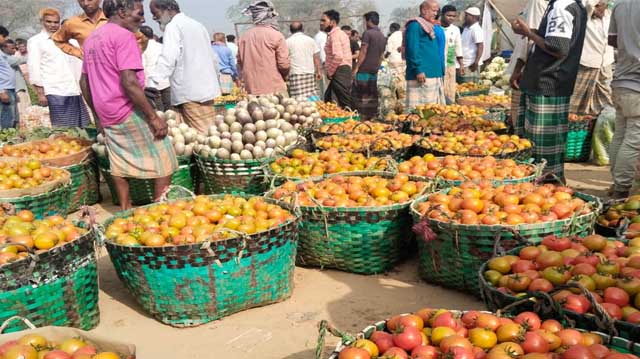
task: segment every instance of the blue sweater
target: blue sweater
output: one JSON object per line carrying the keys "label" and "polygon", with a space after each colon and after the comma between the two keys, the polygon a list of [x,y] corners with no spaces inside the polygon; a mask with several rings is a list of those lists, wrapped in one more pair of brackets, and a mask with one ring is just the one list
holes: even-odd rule
{"label": "blue sweater", "polygon": [[436,38],[432,39],[422,28],[418,22],[414,21],[408,25],[406,32],[406,44],[405,55],[407,64],[406,73],[406,80],[415,80],[418,74],[424,73],[427,78],[437,78],[444,77],[445,69],[445,34],[443,29],[438,25],[434,26],[434,30]]}
{"label": "blue sweater", "polygon": [[211,45],[219,60],[219,70],[221,74],[231,75],[234,80],[238,78],[238,72],[236,66],[235,61],[232,54],[231,49],[224,45],[215,43]]}

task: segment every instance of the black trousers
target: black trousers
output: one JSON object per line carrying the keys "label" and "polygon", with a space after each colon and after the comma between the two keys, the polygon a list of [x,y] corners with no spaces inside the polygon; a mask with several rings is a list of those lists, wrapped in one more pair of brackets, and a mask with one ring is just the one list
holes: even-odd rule
{"label": "black trousers", "polygon": [[338,67],[338,68],[330,81],[324,96],[325,98],[325,102],[336,102],[340,107],[353,109],[351,90],[352,90],[352,74],[351,67],[346,65]]}

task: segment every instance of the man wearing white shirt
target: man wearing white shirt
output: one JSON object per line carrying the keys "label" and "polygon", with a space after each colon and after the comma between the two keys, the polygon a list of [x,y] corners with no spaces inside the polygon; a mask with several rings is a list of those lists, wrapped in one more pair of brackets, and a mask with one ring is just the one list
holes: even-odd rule
{"label": "man wearing white shirt", "polygon": [[88,111],[82,98],[77,76],[74,72],[75,68],[74,63],[79,60],[66,54],[57,46],[51,36],[60,28],[60,15],[57,9],[45,8],[40,11],[40,18],[43,29],[40,33],[29,39],[27,44],[29,56],[27,66],[28,64],[29,79],[37,94],[39,105],[49,107],[51,123],[55,127],[86,127],[90,120]]}
{"label": "man wearing white shirt", "polygon": [[169,78],[171,90],[171,104],[178,109],[186,123],[201,133],[207,133],[215,115],[213,104],[214,98],[221,95],[220,85],[217,73],[218,59],[214,53],[210,43],[210,37],[206,29],[203,25],[180,12],[179,6],[175,0],[152,0],[149,6],[154,18],[164,30],[162,52],[157,62],[155,70],[149,77],[150,82],[147,87],[157,87],[161,83]]}
{"label": "man wearing white shirt", "polygon": [[614,50],[608,43],[608,32],[611,19],[611,15],[606,0],[588,0],[586,6],[588,19],[587,24],[585,40],[578,73],[570,106],[570,113],[582,115],[598,116],[605,106],[613,106],[612,93],[610,85],[613,76]]}
{"label": "man wearing white shirt", "polygon": [[325,48],[328,37],[328,34],[321,30],[320,29],[314,37],[316,44],[320,51],[319,56],[321,64],[321,78],[319,82],[319,89],[321,94],[324,94],[326,91],[326,87],[328,82],[326,76],[326,74],[324,70],[324,66],[326,58]]}
{"label": "man wearing white shirt", "polygon": [[[155,42],[153,30],[148,26],[141,26],[140,31],[148,40],[142,54],[143,65],[145,74],[145,82],[149,83],[150,81],[149,76],[155,71],[158,60],[162,52],[162,44],[156,41]],[[171,98],[170,83],[168,79],[159,83],[156,89],[160,92],[159,96],[155,96],[152,101],[156,110],[163,111],[163,112],[169,110],[171,106]]]}
{"label": "man wearing white shirt", "polygon": [[236,36],[234,35],[228,34],[230,35],[226,35],[226,45],[231,51],[232,56],[234,60],[234,64],[237,64],[237,61],[238,47],[235,42],[236,40]]}
{"label": "man wearing white shirt", "polygon": [[484,34],[479,22],[481,14],[479,8],[475,7],[470,7],[465,12],[465,20],[464,29],[462,34],[463,62],[464,67],[460,72],[465,74],[458,77],[458,83],[471,82],[476,82],[479,78],[479,69],[482,64],[482,59],[485,43]]}
{"label": "man wearing white shirt", "polygon": [[289,95],[294,98],[302,97],[319,100],[316,81],[321,80],[320,50],[313,38],[304,33],[303,23],[296,21],[290,25],[291,36],[286,41],[289,52],[291,67],[288,80],[288,87]]}
{"label": "man wearing white shirt", "polygon": [[448,103],[454,103],[456,92],[456,76],[457,72],[464,76],[463,61],[463,54],[461,34],[460,30],[454,23],[458,17],[457,9],[451,5],[445,5],[442,10],[442,14],[441,25],[444,29],[446,38],[445,61],[445,74],[444,83],[445,97]]}

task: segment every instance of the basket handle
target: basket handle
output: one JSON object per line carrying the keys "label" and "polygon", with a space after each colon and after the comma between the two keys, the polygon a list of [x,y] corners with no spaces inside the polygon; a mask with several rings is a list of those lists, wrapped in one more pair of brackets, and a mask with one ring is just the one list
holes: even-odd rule
{"label": "basket handle", "polygon": [[543,317],[549,316],[558,317],[565,323],[568,323],[571,327],[575,326],[574,322],[568,318],[563,309],[551,296],[550,293],[540,292],[528,292],[526,297],[516,301],[496,311],[496,313],[499,317],[514,311],[518,312],[517,308],[526,303],[533,302],[534,306],[533,311]]}
{"label": "basket handle", "polygon": [[500,230],[496,232],[494,239],[493,252],[493,258],[500,255],[504,255],[505,252],[501,245],[502,235],[503,231],[510,232],[513,236],[513,237],[519,244],[523,245],[527,245],[531,244],[524,239],[516,228],[505,226],[500,226]]}
{"label": "basket handle", "polygon": [[349,342],[353,342],[357,338],[354,336],[338,330],[329,324],[327,320],[323,320],[318,323],[318,329],[319,333],[315,353],[315,359],[323,359],[323,354],[326,334],[328,333],[338,338],[340,338],[343,343]]}
{"label": "basket handle", "polygon": [[356,130],[361,126],[365,127],[369,130],[368,134],[374,134],[374,132],[372,128],[368,123],[364,122],[360,122],[354,126],[351,132],[352,133],[356,133]]}
{"label": "basket handle", "polygon": [[24,324],[31,330],[38,328],[31,322],[31,321],[26,318],[19,316],[13,316],[4,321],[0,327],[0,334],[2,334],[10,324],[16,321],[20,321]]}
{"label": "basket handle", "polygon": [[[566,184],[565,182],[552,172],[546,172],[548,173],[544,173],[537,178],[534,182],[537,186],[538,185],[549,178],[555,182],[563,186],[567,185]],[[545,165],[546,167],[546,162]]]}
{"label": "basket handle", "polygon": [[367,148],[367,157],[371,157],[371,152],[373,151],[373,147],[380,141],[386,141],[390,146],[389,150],[393,150],[395,149],[394,145],[392,141],[385,137],[377,137],[371,142]]}
{"label": "basket handle", "polygon": [[224,229],[215,230],[209,238],[202,243],[201,249],[206,250],[212,253],[211,246],[211,241],[215,234],[229,233],[234,234],[242,240],[240,248],[236,257],[236,262],[238,262],[242,259],[243,255],[244,249],[246,249],[248,236],[246,233],[237,231],[236,230],[224,228]]}
{"label": "basket handle", "polygon": [[174,190],[183,192],[187,194],[193,199],[197,198],[196,197],[195,193],[194,193],[188,189],[182,186],[176,185],[171,185],[167,187],[167,188],[161,195],[159,199],[160,202],[164,202],[168,201],[168,196],[171,191]]}
{"label": "basket handle", "polygon": [[535,170],[534,174],[536,178],[536,179],[541,177],[544,172],[544,169],[548,163],[546,159],[543,158],[541,162],[538,164],[534,165]]}
{"label": "basket handle", "polygon": [[376,167],[384,162],[385,162],[386,166],[385,165],[385,170],[397,174],[398,172],[397,162],[390,156],[386,156],[379,159],[371,166],[366,170],[371,171],[377,170],[376,169]]}
{"label": "basket handle", "polygon": [[610,336],[614,337],[618,335],[618,332],[615,326],[615,321],[597,301],[593,295],[590,291],[580,284],[576,282],[569,282],[561,286],[556,288],[550,293],[555,293],[561,290],[574,288],[579,289],[584,296],[588,299],[595,315],[596,320],[596,324],[598,328],[606,331]]}
{"label": "basket handle", "polygon": [[[333,124],[329,124],[326,131],[319,131],[320,133],[327,134],[339,133],[344,132],[340,124],[338,123],[331,123]],[[330,132],[335,128],[333,127],[337,127],[338,132]]]}
{"label": "basket handle", "polygon": [[462,176],[464,182],[469,181],[469,178],[467,177],[457,169],[450,167],[443,167],[445,168],[441,168],[436,174],[434,178],[437,180],[441,179],[441,173],[446,170],[450,170],[454,171],[460,175]]}
{"label": "basket handle", "polygon": [[511,152],[517,152],[521,149],[519,149],[517,143],[510,139],[502,145],[502,146],[499,153],[500,156],[504,156],[509,152],[505,152],[507,149],[507,145],[510,144],[514,145],[515,146],[515,150]]}

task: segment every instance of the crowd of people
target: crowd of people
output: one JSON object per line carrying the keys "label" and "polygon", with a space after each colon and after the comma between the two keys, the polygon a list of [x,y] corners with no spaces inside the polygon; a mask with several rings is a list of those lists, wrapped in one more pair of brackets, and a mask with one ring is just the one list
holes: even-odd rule
{"label": "crowd of people", "polygon": [[[157,117],[155,110],[177,109],[187,124],[205,134],[215,115],[213,100],[239,86],[254,96],[275,95],[323,99],[357,111],[364,120],[407,111],[421,104],[455,103],[457,83],[478,81],[486,48],[492,44],[480,26],[481,12],[476,6],[465,9],[461,28],[456,26],[461,14],[452,4],[440,8],[439,0],[425,0],[419,7],[419,14],[404,24],[392,23],[386,36],[380,28],[380,15],[374,10],[363,15],[364,33],[345,25],[339,11],[325,10],[319,20],[320,31],[309,37],[301,21],[290,22],[288,38],[281,30],[273,3],[267,0],[252,1],[243,12],[255,24],[238,38],[217,31],[211,37],[205,26],[183,13],[175,0],[151,0],[147,7],[163,33],[160,39],[144,22],[143,0],[77,0],[84,13],[62,21],[60,11],[48,7],[40,11],[41,32],[28,40],[10,40],[8,31],[0,26],[0,123],[3,128],[16,126],[19,112],[17,104],[28,104],[27,82],[34,88],[39,106],[49,106],[52,125],[85,127],[91,119],[105,136],[113,173],[124,206],[129,202],[126,178],[156,178],[158,195],[163,192],[177,163],[166,138],[167,125]],[[549,170],[562,180],[568,113],[597,116],[605,106],[616,106],[618,117],[612,149],[613,197],[625,196],[633,184],[640,147],[638,97],[640,90],[640,25],[633,18],[640,13],[640,5],[634,0],[618,0],[610,10],[606,0],[529,0],[526,10],[511,25],[518,38],[511,61],[512,121],[517,134],[535,141],[535,160],[547,159]],[[388,81],[378,81],[381,72],[388,73]]]}

